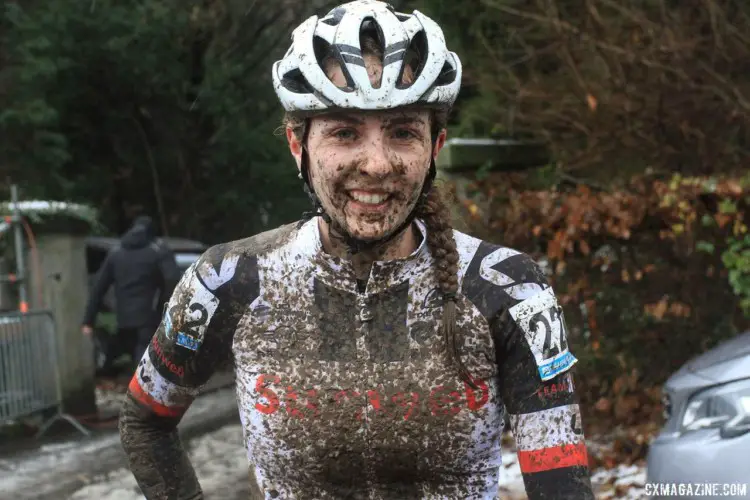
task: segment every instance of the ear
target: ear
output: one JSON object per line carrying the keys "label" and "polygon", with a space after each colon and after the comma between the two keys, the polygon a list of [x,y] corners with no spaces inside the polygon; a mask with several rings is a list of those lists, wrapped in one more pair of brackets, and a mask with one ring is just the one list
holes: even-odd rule
{"label": "ear", "polygon": [[433,158],[436,160],[440,151],[444,147],[447,137],[447,129],[442,129],[437,136],[433,152]]}
{"label": "ear", "polygon": [[286,127],[286,136],[289,146],[290,151],[296,162],[298,170],[301,170],[301,166],[303,146],[302,142],[298,139],[294,133],[293,129],[290,127]]}

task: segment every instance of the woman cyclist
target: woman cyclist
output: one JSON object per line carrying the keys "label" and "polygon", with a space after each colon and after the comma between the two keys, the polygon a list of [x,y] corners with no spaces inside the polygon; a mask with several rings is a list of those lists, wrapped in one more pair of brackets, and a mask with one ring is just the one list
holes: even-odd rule
{"label": "woman cyclist", "polygon": [[382,2],[362,0],[343,4],[321,18],[314,15],[295,29],[288,53],[272,67],[274,87],[286,112],[286,138],[315,210],[298,222],[249,238],[211,247],[184,275],[169,302],[162,321],[131,382],[120,422],[121,436],[133,473],[147,498],[202,499],[200,486],[175,429],[195,395],[219,365],[233,362],[253,498],[452,499],[497,499],[504,411],[508,410],[529,499],[592,499],[584,437],[570,369],[576,361],[568,348],[563,312],[539,267],[524,253],[479,240],[452,229],[448,209],[433,185],[436,157],[446,139],[446,116],[460,89],[460,59],[446,48],[441,28],[418,11],[403,15]]}

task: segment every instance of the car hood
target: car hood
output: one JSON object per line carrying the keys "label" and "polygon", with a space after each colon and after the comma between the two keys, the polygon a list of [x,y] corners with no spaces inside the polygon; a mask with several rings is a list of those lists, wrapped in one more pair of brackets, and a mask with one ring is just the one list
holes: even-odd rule
{"label": "car hood", "polygon": [[696,357],[687,362],[681,371],[690,373],[718,383],[726,382],[743,378],[750,378],[750,332],[745,332],[720,344],[711,350]]}

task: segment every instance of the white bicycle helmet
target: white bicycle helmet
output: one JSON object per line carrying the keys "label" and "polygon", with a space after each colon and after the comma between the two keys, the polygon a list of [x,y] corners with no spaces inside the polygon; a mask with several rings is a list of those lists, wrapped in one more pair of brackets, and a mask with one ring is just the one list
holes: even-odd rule
{"label": "white bicycle helmet", "polygon": [[[378,110],[418,104],[437,107],[451,108],[460,90],[462,68],[458,56],[447,49],[442,29],[432,20],[415,9],[411,15],[397,12],[387,3],[373,0],[357,0],[337,6],[324,17],[311,16],[293,31],[291,46],[283,58],[274,63],[272,73],[275,90],[286,112],[310,112],[338,109]],[[360,45],[360,32],[365,25],[374,26],[384,50],[382,79],[378,88],[372,85],[366,69]],[[332,83],[321,64],[326,55],[338,59],[347,82],[346,87],[340,88]],[[412,82],[404,85],[401,81],[407,49],[415,45],[421,56]]]}

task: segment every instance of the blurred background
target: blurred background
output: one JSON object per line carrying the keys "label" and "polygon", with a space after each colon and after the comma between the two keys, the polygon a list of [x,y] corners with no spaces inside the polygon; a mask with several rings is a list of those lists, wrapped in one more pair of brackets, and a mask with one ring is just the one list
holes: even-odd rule
{"label": "blurred background", "polygon": [[[750,322],[750,237],[747,226],[750,197],[750,4],[740,0],[576,0],[423,0],[390,2],[400,11],[419,9],[435,19],[464,64],[463,88],[450,122],[449,137],[454,138],[440,160],[442,186],[453,194],[457,227],[479,237],[526,251],[543,264],[563,305],[578,366],[577,380],[600,498],[641,498],[650,443],[668,418],[677,418],[662,385],[688,361],[747,330]],[[26,249],[36,235],[39,255],[29,254],[27,283],[32,309],[71,310],[67,328],[75,328],[83,311],[59,302],[72,289],[62,289],[43,252],[68,251],[43,241],[70,228],[90,280],[113,243],[140,213],[152,215],[161,235],[170,238],[183,270],[208,245],[244,237],[297,219],[308,205],[279,127],[282,114],[270,81],[271,64],[287,49],[291,29],[314,12],[322,14],[339,2],[287,0],[139,0],[29,0],[0,3],[0,202],[9,229],[14,215],[29,222],[21,237]],[[9,314],[18,308],[16,244],[11,229],[0,233],[0,272],[12,277],[0,282],[0,303]],[[125,390],[115,375],[99,373],[95,382],[99,406],[104,393]],[[1,442],[26,433],[9,417]],[[11,185],[17,185],[18,211],[11,202]],[[100,315],[100,329],[107,331],[107,315]],[[57,329],[66,328],[57,311]]]}

